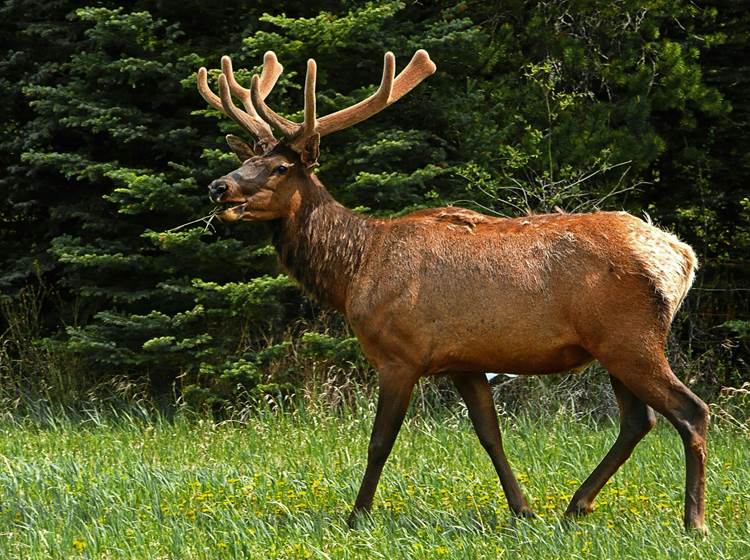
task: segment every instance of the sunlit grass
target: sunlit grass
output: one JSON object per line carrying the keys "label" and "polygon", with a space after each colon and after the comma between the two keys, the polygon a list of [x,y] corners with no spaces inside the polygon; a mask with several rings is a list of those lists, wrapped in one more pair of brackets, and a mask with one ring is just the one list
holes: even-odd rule
{"label": "sunlit grass", "polygon": [[340,415],[300,410],[294,413],[260,413],[242,422],[217,423],[179,417],[174,423],[93,415],[87,422],[61,421],[43,428],[28,421],[0,423],[0,558],[323,558],[573,558],[750,558],[750,446],[746,435],[716,427],[711,430],[708,478],[708,538],[684,532],[681,526],[684,472],[682,445],[673,429],[663,421],[601,493],[592,516],[568,521],[562,514],[572,493],[604,454],[616,435],[616,426],[560,417],[537,421],[526,418],[503,419],[506,450],[538,518],[526,521],[511,518],[494,472],[463,414],[450,412],[409,418],[381,480],[372,518],[364,520],[359,530],[349,531],[345,522],[363,471],[372,412],[365,410]]}

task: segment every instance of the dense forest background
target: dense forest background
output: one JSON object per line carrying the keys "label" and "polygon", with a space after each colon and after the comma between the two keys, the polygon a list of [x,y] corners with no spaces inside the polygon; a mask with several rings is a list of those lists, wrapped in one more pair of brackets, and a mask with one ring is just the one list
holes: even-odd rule
{"label": "dense forest background", "polygon": [[105,388],[126,399],[144,388],[152,396],[220,410],[234,403],[296,391],[314,378],[340,385],[368,378],[368,368],[341,319],[307,299],[279,269],[264,224],[175,227],[209,214],[205,185],[237,164],[222,138],[237,127],[205,104],[195,89],[195,72],[201,65],[217,70],[221,54],[230,54],[246,83],[267,50],[275,50],[286,71],[268,101],[285,115],[300,120],[305,59],[318,61],[318,114],[325,114],[361,99],[379,83],[383,52],[393,50],[400,70],[417,48],[427,48],[439,71],[393,107],[364,123],[325,139],[318,175],[342,204],[382,217],[426,207],[453,204],[504,215],[561,210],[625,209],[653,220],[694,246],[702,263],[697,282],[677,319],[669,349],[676,371],[707,399],[748,380],[750,348],[750,5],[734,0],[620,0],[373,2],[354,0],[307,2],[161,0],[128,2],[4,1],[0,5],[0,268],[0,389],[13,403],[39,398],[72,404]]}

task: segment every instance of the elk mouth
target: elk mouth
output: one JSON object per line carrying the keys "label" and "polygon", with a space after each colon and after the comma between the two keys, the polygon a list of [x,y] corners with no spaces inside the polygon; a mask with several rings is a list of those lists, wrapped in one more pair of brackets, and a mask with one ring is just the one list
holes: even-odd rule
{"label": "elk mouth", "polygon": [[237,200],[221,201],[213,214],[222,221],[234,221],[240,218],[244,212],[248,201],[244,201],[237,205]]}

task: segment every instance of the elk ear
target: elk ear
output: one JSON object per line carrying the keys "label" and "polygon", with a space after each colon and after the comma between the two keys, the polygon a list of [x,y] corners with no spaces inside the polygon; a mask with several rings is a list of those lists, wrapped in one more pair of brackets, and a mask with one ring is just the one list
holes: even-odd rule
{"label": "elk ear", "polygon": [[256,155],[255,150],[249,145],[236,136],[228,133],[226,140],[231,149],[242,162]]}
{"label": "elk ear", "polygon": [[319,157],[320,138],[320,134],[316,133],[311,136],[305,143],[300,152],[300,158],[305,167],[309,168],[315,166]]}

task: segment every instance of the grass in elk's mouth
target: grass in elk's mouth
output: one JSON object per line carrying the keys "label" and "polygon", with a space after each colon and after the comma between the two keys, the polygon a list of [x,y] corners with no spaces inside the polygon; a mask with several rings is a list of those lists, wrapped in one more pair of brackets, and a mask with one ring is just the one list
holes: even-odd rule
{"label": "grass in elk's mouth", "polygon": [[247,199],[239,204],[235,201],[231,201],[219,202],[217,206],[214,207],[208,215],[188,222],[167,230],[168,233],[175,232],[192,225],[201,222],[205,223],[204,231],[211,229],[212,233],[216,231],[212,223],[216,217],[225,212],[239,208],[247,204]]}
{"label": "grass in elk's mouth", "polygon": [[239,208],[243,206],[247,203],[247,199],[242,202],[238,204],[236,200],[234,201],[228,201],[219,203],[223,205],[217,213],[221,213],[222,211],[226,211],[233,210]]}
{"label": "grass in elk's mouth", "polygon": [[180,230],[188,226],[201,222],[205,223],[204,232],[210,228],[215,233],[215,228],[213,227],[212,222],[217,215],[230,208],[225,205],[223,206],[215,206],[208,215],[191,221],[167,230],[167,232],[175,232]]}

